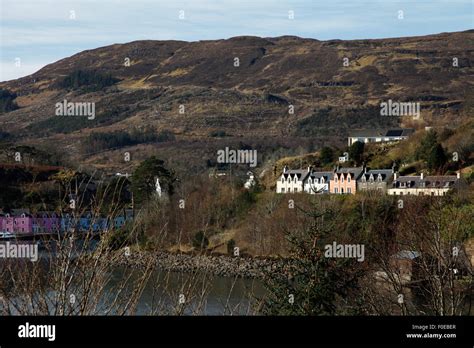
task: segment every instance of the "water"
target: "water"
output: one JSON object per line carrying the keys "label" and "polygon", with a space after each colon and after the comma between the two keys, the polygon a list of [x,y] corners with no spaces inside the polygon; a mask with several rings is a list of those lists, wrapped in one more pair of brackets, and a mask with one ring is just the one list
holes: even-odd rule
{"label": "water", "polygon": [[[248,315],[255,314],[260,300],[264,297],[266,292],[260,280],[216,276],[202,273],[193,274],[164,271],[157,269],[152,273],[137,304],[135,315],[157,315],[178,314],[179,309],[183,310],[181,314],[188,315]],[[114,269],[110,287],[114,288],[126,274],[123,268]],[[137,281],[138,275],[132,275],[131,283]]]}

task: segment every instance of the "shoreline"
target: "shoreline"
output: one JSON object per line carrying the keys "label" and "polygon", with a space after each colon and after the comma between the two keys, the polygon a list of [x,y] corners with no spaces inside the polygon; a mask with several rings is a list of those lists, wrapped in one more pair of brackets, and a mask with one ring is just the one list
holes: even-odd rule
{"label": "shoreline", "polygon": [[[182,253],[174,253],[162,251],[138,251],[134,250],[129,256],[124,256],[115,261],[115,265],[120,266],[128,266],[134,268],[144,267],[150,261],[155,263],[156,267],[168,271],[186,273],[203,272],[217,276],[228,277],[237,277],[253,279],[263,279],[266,273],[283,273],[285,266],[285,259],[267,258],[235,257],[223,255],[198,255]],[[118,253],[124,253],[124,250],[119,250]]]}

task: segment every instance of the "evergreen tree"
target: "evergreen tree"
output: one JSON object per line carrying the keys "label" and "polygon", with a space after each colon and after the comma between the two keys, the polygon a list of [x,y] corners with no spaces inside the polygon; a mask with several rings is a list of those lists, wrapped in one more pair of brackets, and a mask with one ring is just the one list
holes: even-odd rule
{"label": "evergreen tree", "polygon": [[334,152],[332,148],[326,146],[322,148],[320,154],[320,160],[322,165],[326,165],[332,163],[334,159]]}
{"label": "evergreen tree", "polygon": [[447,156],[441,144],[437,143],[436,145],[431,148],[428,154],[427,160],[427,164],[429,169],[438,171],[446,164],[447,160]]}
{"label": "evergreen tree", "polygon": [[434,170],[438,171],[446,164],[447,160],[447,156],[442,146],[438,141],[437,133],[434,131],[429,131],[421,141],[420,145],[416,151],[416,158],[424,161],[430,170]]}
{"label": "evergreen tree", "polygon": [[363,142],[357,141],[350,146],[349,151],[349,158],[355,161],[358,165],[362,163],[363,162],[364,144]]}
{"label": "evergreen tree", "polygon": [[169,196],[173,194],[173,184],[176,179],[174,173],[166,168],[164,165],[164,161],[152,156],[144,161],[137,167],[132,176],[132,190],[135,202],[142,203],[151,198],[154,192],[156,192],[156,178],[158,178],[161,186]]}
{"label": "evergreen tree", "polygon": [[342,299],[347,300],[349,296],[358,286],[358,280],[362,274],[355,260],[325,257],[324,245],[333,243],[328,234],[336,229],[333,220],[334,212],[315,208],[313,212],[304,212],[311,217],[312,223],[304,233],[292,232],[287,235],[291,246],[291,257],[287,261],[284,276],[270,272],[266,275],[265,286],[269,292],[263,306],[263,313],[273,315],[334,315],[348,312],[347,308],[340,305]]}

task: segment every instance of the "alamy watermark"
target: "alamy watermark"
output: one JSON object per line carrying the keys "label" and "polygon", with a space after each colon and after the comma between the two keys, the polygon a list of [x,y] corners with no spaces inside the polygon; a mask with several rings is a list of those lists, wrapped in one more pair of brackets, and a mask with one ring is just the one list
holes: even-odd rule
{"label": "alamy watermark", "polygon": [[227,147],[223,150],[217,150],[217,163],[238,164],[249,164],[250,167],[256,167],[257,163],[257,150],[236,150],[230,149]]}
{"label": "alamy watermark", "polygon": [[363,262],[365,259],[365,246],[362,244],[337,244],[335,241],[331,244],[325,245],[325,252],[324,254],[326,258],[356,258],[358,262]]}
{"label": "alamy watermark", "polygon": [[69,102],[65,99],[63,102],[59,102],[55,104],[56,109],[55,116],[87,116],[88,119],[91,120],[95,119],[95,102]]}
{"label": "alamy watermark", "polygon": [[399,102],[393,101],[390,99],[386,102],[380,103],[380,112],[381,116],[413,116],[415,119],[420,117],[420,102]]}
{"label": "alamy watermark", "polygon": [[33,262],[36,262],[38,259],[38,244],[24,244],[12,243],[8,241],[5,243],[0,244],[0,258],[21,258],[28,259]]}

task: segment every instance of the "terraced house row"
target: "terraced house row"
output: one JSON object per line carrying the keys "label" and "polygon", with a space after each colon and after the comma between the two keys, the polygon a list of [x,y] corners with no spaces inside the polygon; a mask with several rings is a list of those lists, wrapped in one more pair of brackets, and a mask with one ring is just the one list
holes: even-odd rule
{"label": "terraced house row", "polygon": [[276,184],[276,193],[283,193],[333,194],[354,194],[358,191],[376,191],[382,194],[397,195],[421,195],[442,196],[447,194],[447,192],[458,185],[460,181],[460,174],[455,175],[437,176],[426,176],[422,173],[418,176],[399,176],[394,169],[370,169],[366,167],[335,167],[333,171],[318,172],[309,167],[305,171],[304,169],[292,170],[285,166],[281,175]]}
{"label": "terraced house row", "polygon": [[75,216],[71,214],[59,214],[55,212],[45,211],[31,214],[28,209],[14,209],[8,212],[0,212],[0,233],[20,234],[51,233],[78,231],[91,231],[95,232],[104,231],[113,228],[117,229],[122,227],[128,221],[133,220],[133,211],[128,209],[112,217],[95,216],[88,211],[80,216]]}

